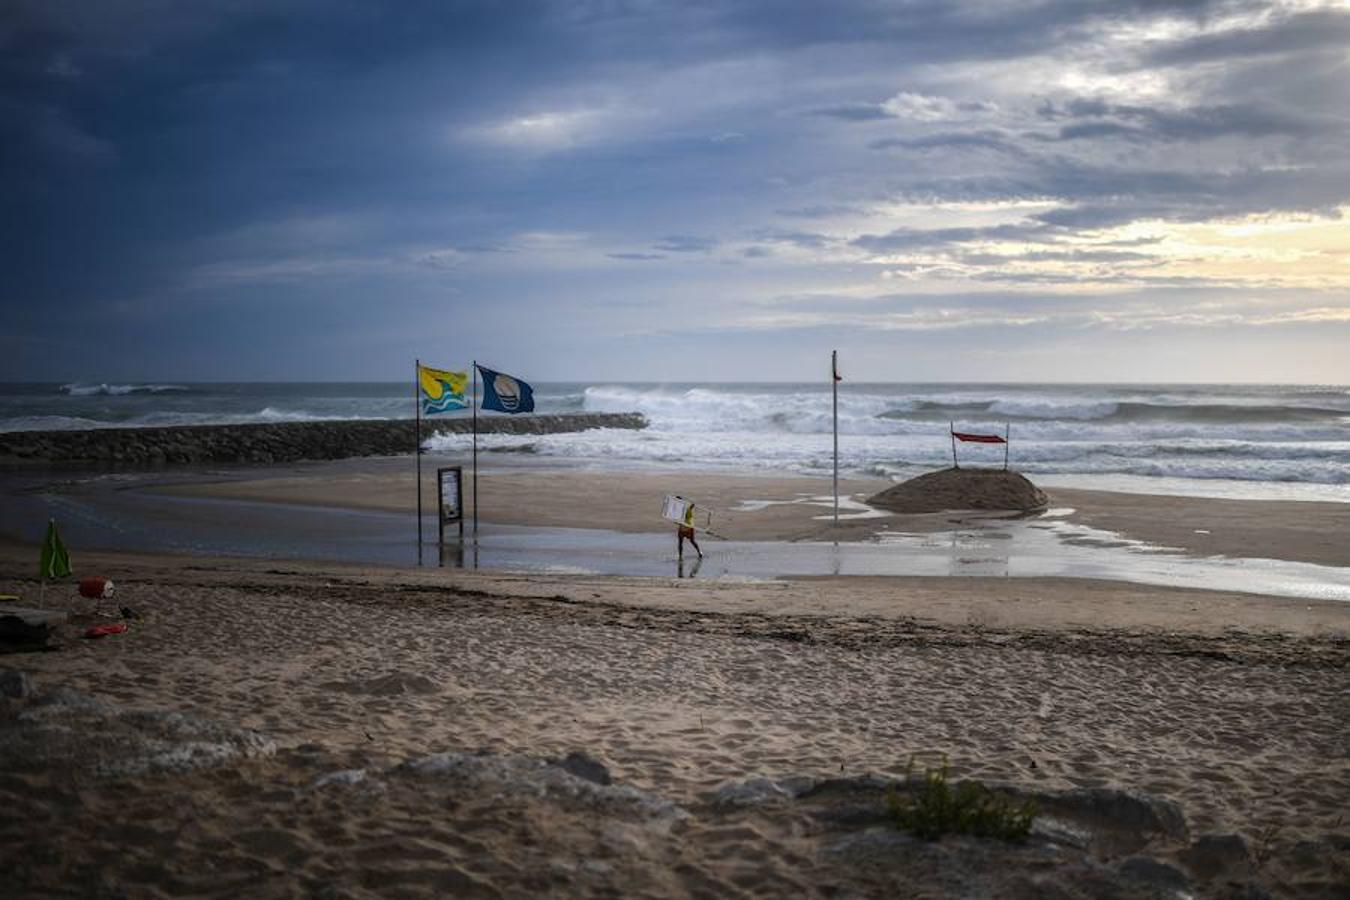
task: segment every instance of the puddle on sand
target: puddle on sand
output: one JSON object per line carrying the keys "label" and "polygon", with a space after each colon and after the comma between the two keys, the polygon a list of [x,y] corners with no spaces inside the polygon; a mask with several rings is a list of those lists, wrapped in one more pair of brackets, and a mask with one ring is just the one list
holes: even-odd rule
{"label": "puddle on sand", "polygon": [[[730,510],[734,512],[750,512],[759,511],[773,506],[794,505],[818,506],[831,511],[827,514],[812,516],[813,520],[833,520],[834,499],[833,495],[813,495],[801,494],[791,500],[744,500]],[[876,509],[860,501],[841,496],[838,500],[840,521],[889,517],[892,513]]]}
{"label": "puddle on sand", "polygon": [[[672,534],[632,534],[593,529],[481,526],[478,540],[445,547],[444,565],[522,572],[674,576],[729,580],[754,580],[813,575],[1060,576],[1350,601],[1350,569],[1264,559],[1199,558],[1065,520],[1071,510],[1053,510],[1033,519],[962,519],[954,529],[919,534],[884,531],[868,542],[751,542],[715,540],[704,541],[705,560],[677,560]],[[399,566],[417,565],[416,526],[406,515],[184,497],[119,490],[83,493],[11,494],[5,500],[16,507],[7,522],[36,523],[27,532],[0,524],[0,532],[35,544],[49,515],[60,518],[67,546],[100,549],[325,560]],[[423,562],[437,565],[436,520],[424,518]],[[792,501],[819,504],[826,496]]]}

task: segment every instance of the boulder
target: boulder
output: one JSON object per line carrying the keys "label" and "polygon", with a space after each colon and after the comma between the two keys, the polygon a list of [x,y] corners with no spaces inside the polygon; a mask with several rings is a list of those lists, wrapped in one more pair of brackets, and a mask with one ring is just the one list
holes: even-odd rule
{"label": "boulder", "polygon": [[272,755],[276,748],[271,740],[252,730],[157,708],[124,708],[64,687],[34,695],[23,710],[11,718],[0,720],[0,771],[13,772],[56,770],[73,776],[124,777],[155,773],[182,772],[217,766],[232,761]]}
{"label": "boulder", "polygon": [[612,778],[606,766],[590,755],[580,751],[574,751],[557,763],[560,768],[582,779],[602,786],[612,784]]}
{"label": "boulder", "polygon": [[29,697],[33,691],[32,679],[23,671],[5,668],[0,670],[0,696],[21,700]]}
{"label": "boulder", "polygon": [[764,777],[755,777],[742,781],[725,784],[718,788],[713,797],[713,803],[718,807],[729,808],[761,805],[765,803],[792,799],[792,793],[774,781]]}
{"label": "boulder", "polygon": [[1198,837],[1179,857],[1196,878],[1207,881],[1220,876],[1231,878],[1244,878],[1250,876],[1252,869],[1252,859],[1245,841],[1238,834],[1208,834]]}

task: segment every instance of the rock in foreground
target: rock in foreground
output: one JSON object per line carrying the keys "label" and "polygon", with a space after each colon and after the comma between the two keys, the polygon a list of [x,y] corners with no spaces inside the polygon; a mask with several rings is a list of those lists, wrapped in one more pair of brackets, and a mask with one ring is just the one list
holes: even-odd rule
{"label": "rock in foreground", "polygon": [[993,510],[1026,512],[1044,509],[1048,504],[1048,496],[1020,473],[1008,470],[961,468],[949,468],[914,478],[875,494],[866,501],[871,506],[899,513],[931,513],[952,510]]}
{"label": "rock in foreground", "polygon": [[120,707],[66,687],[35,694],[28,688],[24,704],[11,714],[0,715],[0,771],[8,773],[55,771],[67,777],[86,775],[116,778],[148,774],[179,773],[218,766],[232,761],[270,756],[277,750],[273,741],[258,732],[165,709]]}

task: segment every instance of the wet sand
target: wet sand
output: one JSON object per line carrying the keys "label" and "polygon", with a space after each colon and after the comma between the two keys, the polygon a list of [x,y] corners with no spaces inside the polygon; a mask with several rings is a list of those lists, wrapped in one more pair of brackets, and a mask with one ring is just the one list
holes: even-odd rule
{"label": "wet sand", "polygon": [[1182,548],[1195,555],[1285,559],[1339,567],[1350,566],[1350,503],[1212,499],[1061,489],[1049,491],[1055,504],[1075,508],[1073,520],[1154,544]]}
{"label": "wet sand", "polygon": [[[512,525],[595,528],[634,533],[670,531],[671,525],[660,518],[661,498],[678,493],[713,511],[712,528],[734,540],[868,540],[881,529],[919,533],[946,530],[965,518],[948,514],[856,516],[858,509],[845,505],[838,528],[833,525],[830,480],[794,476],[723,474],[694,471],[637,472],[494,465],[481,473],[478,486],[482,522]],[[1072,508],[1071,521],[1200,556],[1257,557],[1350,568],[1350,503],[1233,500],[1050,489],[1051,505]],[[173,485],[162,490],[176,495],[408,513],[416,507],[415,478],[405,459],[312,466],[308,471],[277,474],[265,471],[230,480]],[[891,484],[877,479],[840,479],[840,497],[858,503]],[[424,502],[430,510],[435,504],[434,459],[428,459],[423,474]],[[471,483],[465,470],[466,495]]]}

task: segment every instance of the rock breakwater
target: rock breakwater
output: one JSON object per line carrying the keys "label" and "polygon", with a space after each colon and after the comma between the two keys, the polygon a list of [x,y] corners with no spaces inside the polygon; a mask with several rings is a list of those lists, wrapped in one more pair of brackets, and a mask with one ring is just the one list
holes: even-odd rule
{"label": "rock breakwater", "polygon": [[[272,463],[407,454],[416,441],[415,420],[336,420],[330,421],[163,427],[159,428],[111,428],[76,431],[29,431],[0,433],[0,467],[52,464],[87,464],[130,467],[212,463]],[[479,434],[550,434],[604,428],[640,429],[647,426],[646,418],[637,413],[597,413],[478,418]],[[422,421],[423,440],[435,434],[467,434],[473,429],[470,418]]]}

